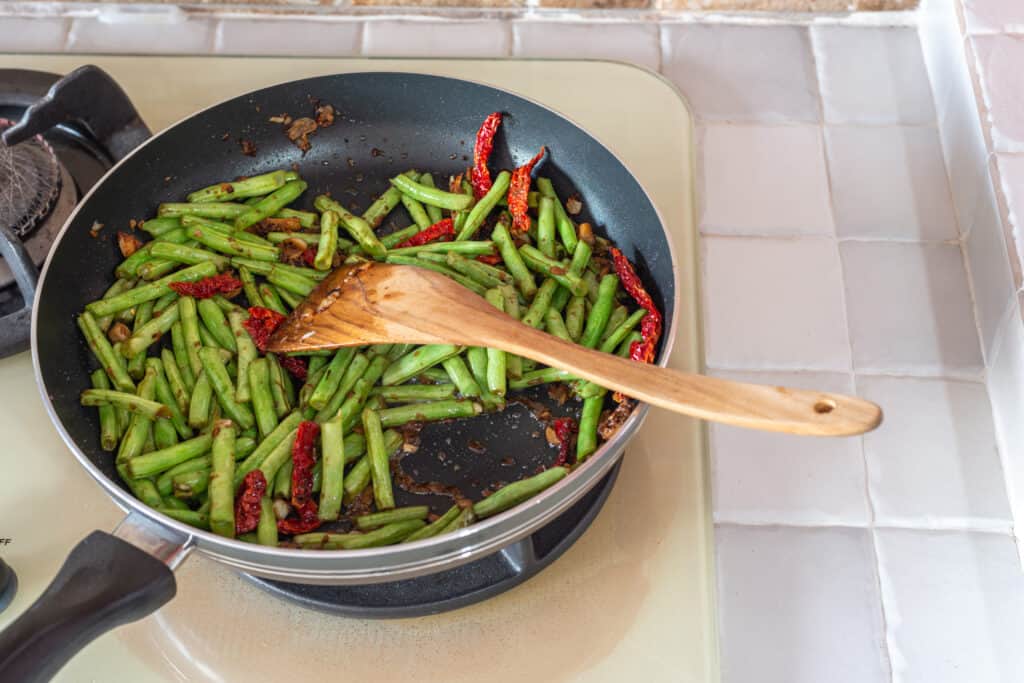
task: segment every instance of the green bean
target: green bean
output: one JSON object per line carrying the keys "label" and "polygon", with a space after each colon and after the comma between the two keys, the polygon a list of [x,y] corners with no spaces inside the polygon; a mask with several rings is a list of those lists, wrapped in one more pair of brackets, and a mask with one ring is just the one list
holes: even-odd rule
{"label": "green bean", "polygon": [[322,423],[337,416],[338,412],[351,390],[366,370],[370,361],[369,357],[362,353],[355,353],[338,382],[338,386],[320,409],[316,416],[316,421]]}
{"label": "green bean", "polygon": [[555,218],[554,201],[549,197],[545,196],[540,198],[538,208],[537,237],[537,241],[540,252],[545,256],[551,259],[555,259]]}
{"label": "green bean", "polygon": [[570,337],[573,342],[577,342],[582,333],[585,315],[586,296],[574,296],[569,299],[565,314],[565,326]]}
{"label": "green bean", "polygon": [[[182,511],[186,511],[190,510],[188,503],[181,499],[174,497],[174,495],[163,495],[161,501],[161,507]],[[150,480],[142,480],[146,482]]]}
{"label": "green bean", "polygon": [[619,326],[629,318],[629,311],[624,305],[615,305],[612,310],[607,323],[602,333],[601,340],[601,345],[605,342],[611,334],[613,334]]}
{"label": "green bean", "polygon": [[[152,420],[144,415],[136,413],[131,415],[129,423],[121,442],[114,462],[122,469],[126,462],[144,452],[147,442],[151,437]],[[155,372],[147,367],[145,375],[139,383],[137,395],[142,399],[152,401],[155,397]],[[122,476],[127,478],[126,473]]]}
{"label": "green bean", "polygon": [[597,429],[601,411],[603,407],[606,390],[601,390],[598,394],[584,399],[579,425],[579,430],[577,438],[576,457],[577,464],[583,462],[585,458],[595,451],[597,447]]}
{"label": "green bean", "polygon": [[[192,430],[188,427],[186,418],[178,403],[171,386],[166,376],[163,362],[156,358],[147,358],[146,363],[147,368],[152,366],[156,374],[155,381],[155,398],[167,407],[170,412],[169,424],[182,439],[186,439],[192,437]],[[162,424],[165,420],[157,420],[156,426]]]}
{"label": "green bean", "polygon": [[393,253],[389,253],[386,259],[387,262],[399,265],[409,265],[423,268],[441,273],[470,290],[482,296],[486,289],[485,287],[464,276],[459,273],[444,266],[413,256],[405,256]]}
{"label": "green bean", "polygon": [[[248,210],[246,205],[228,202],[207,202],[203,203],[161,203],[158,208],[158,216],[162,218],[176,218],[184,215],[188,215],[214,219],[232,219],[245,214]],[[143,228],[150,232],[145,226],[152,221],[146,221]]]}
{"label": "green bean", "polygon": [[271,386],[271,393],[274,400],[275,410],[279,419],[289,413],[294,402],[293,394],[294,389],[289,378],[281,366],[275,354],[267,354],[268,364]]}
{"label": "green bean", "polygon": [[123,356],[115,352],[103,331],[99,328],[93,315],[86,311],[78,316],[77,323],[85,338],[90,349],[110,379],[114,387],[121,391],[129,392],[135,390],[135,385],[131,378],[128,374]]}
{"label": "green bean", "polygon": [[262,307],[266,307],[260,294],[254,277],[251,271],[245,267],[238,268],[239,279],[243,284],[245,296],[250,306]]}
{"label": "green bean", "polygon": [[[186,337],[180,319],[181,311],[179,307],[179,321],[172,325],[171,332],[171,339],[173,352],[176,363],[181,375],[186,391],[191,392],[194,388],[196,379],[192,369],[190,357],[187,347]],[[179,302],[178,307],[182,306]],[[198,337],[198,331],[196,333]]]}
{"label": "green bean", "polygon": [[596,275],[588,269],[582,276],[581,276],[588,286],[588,290],[586,296],[588,302],[592,304],[596,302],[599,290],[599,284]]}
{"label": "green bean", "polygon": [[419,232],[420,230],[418,225],[413,224],[405,228],[398,230],[380,238],[383,245],[390,250]]}
{"label": "green bean", "polygon": [[316,282],[308,278],[283,271],[274,270],[266,278],[276,287],[283,298],[286,292],[295,294],[301,297],[308,296],[316,286]]}
{"label": "green bean", "polygon": [[471,239],[475,234],[496,205],[499,199],[505,196],[510,184],[511,174],[507,171],[503,170],[494,178],[492,186],[484,196],[478,200],[476,204],[469,213],[456,239],[460,241]]}
{"label": "green bean", "polygon": [[144,221],[140,228],[151,236],[155,238],[172,231],[180,229],[181,226],[179,218],[172,216],[158,216],[158,217]]}
{"label": "green bean", "polygon": [[188,423],[190,427],[200,429],[204,427],[209,423],[210,419],[213,391],[211,383],[205,373],[200,375],[196,382],[192,394],[188,414]]}
{"label": "green bean", "polygon": [[461,509],[458,505],[452,505],[445,514],[439,517],[434,521],[405,538],[401,543],[406,543],[433,537],[439,534],[460,515]]}
{"label": "green bean", "polygon": [[[235,460],[245,459],[257,446],[254,430],[245,430],[236,438],[235,447]],[[251,432],[252,436],[248,436]]]}
{"label": "green bean", "polygon": [[575,227],[557,196],[549,178],[537,178],[536,184],[540,194],[545,197],[550,197],[554,204],[554,213],[560,239],[568,252],[573,253],[576,248],[578,241]]}
{"label": "green bean", "polygon": [[277,521],[274,513],[272,500],[269,496],[265,496],[260,500],[261,508],[261,512],[256,531],[257,542],[261,545],[273,547],[277,547],[278,543],[278,538]]}
{"label": "green bean", "polygon": [[237,257],[232,258],[232,264],[237,267],[246,266],[251,272],[269,277],[272,273],[286,273],[315,281],[319,281],[325,279],[329,273],[318,271],[314,269],[302,267],[292,266],[282,263],[272,263],[256,260]]}
{"label": "green bean", "polygon": [[211,448],[213,438],[208,434],[203,434],[175,445],[173,447],[136,456],[127,461],[127,470],[132,478],[142,478],[157,474],[178,464],[204,454]]}
{"label": "green bean", "polygon": [[546,323],[546,331],[551,334],[566,341],[573,342],[573,340],[560,313],[552,307],[547,310],[545,319]]}
{"label": "green bean", "polygon": [[421,230],[425,230],[432,225],[430,218],[425,209],[423,204],[408,195],[402,194],[400,200],[413,221]]}
{"label": "green bean", "polygon": [[[216,349],[230,355],[230,352],[223,348],[214,336],[208,330],[204,324],[199,327],[199,335],[202,346]],[[229,359],[223,359],[225,363]]]}
{"label": "green bean", "polygon": [[255,420],[252,412],[248,406],[235,400],[233,385],[227,371],[222,363],[219,355],[215,349],[203,348],[199,352],[203,367],[221,407],[225,414],[244,429],[254,426]]}
{"label": "green bean", "polygon": [[86,305],[86,310],[94,316],[102,316],[112,314],[141,304],[149,300],[156,299],[165,294],[169,289],[168,285],[173,282],[191,282],[216,274],[216,268],[213,264],[208,262],[194,265],[171,274],[153,282],[135,288],[110,298],[92,302]]}
{"label": "green bean", "polygon": [[324,212],[329,210],[337,213],[342,226],[367,254],[377,260],[383,260],[387,251],[376,236],[367,221],[350,213],[338,202],[325,195],[320,195],[314,201],[314,205],[319,211]]}
{"label": "green bean", "polygon": [[[163,258],[153,258],[139,266],[137,273],[142,279],[151,282],[160,279],[173,271],[179,266],[180,262],[171,259]],[[195,247],[198,243],[189,239],[181,246]],[[154,250],[156,245],[160,242],[154,242]]]}
{"label": "green bean", "polygon": [[[100,438],[101,448],[106,451],[112,451],[116,448],[120,436],[114,407],[110,403],[99,405]],[[90,377],[94,389],[103,390],[108,390],[110,386],[109,378],[101,368],[91,373]]]}
{"label": "green bean", "polygon": [[[454,252],[448,252],[444,258],[445,263],[454,270],[468,277],[479,284],[487,288],[496,287],[506,284],[514,284],[514,279],[506,272],[495,267],[463,256]],[[421,259],[426,255],[420,255]]]}
{"label": "green bean", "polygon": [[259,294],[263,300],[263,305],[268,308],[284,315],[289,314],[278,293],[274,287],[268,283],[261,283],[258,287]]}
{"label": "green bean", "polygon": [[283,288],[279,287],[277,291],[280,297],[288,308],[294,310],[301,302],[302,296],[296,294]]}
{"label": "green bean", "polygon": [[615,303],[615,296],[619,283],[619,278],[613,274],[607,274],[600,281],[598,298],[590,312],[587,318],[585,327],[579,343],[586,348],[596,348],[607,325],[613,307]]}
{"label": "green bean", "polygon": [[400,201],[402,196],[396,187],[389,187],[369,207],[362,216],[363,220],[369,224],[371,228],[378,228],[388,214],[395,208]]}
{"label": "green bean", "polygon": [[554,368],[544,368],[524,373],[520,379],[509,381],[509,388],[515,390],[519,390],[548,383],[568,381],[578,379],[576,376],[567,371]]}
{"label": "green bean", "polygon": [[331,269],[337,248],[339,217],[334,211],[327,211],[322,214],[321,221],[321,232],[318,244],[318,249],[314,261],[314,268],[323,272]]}
{"label": "green bean", "polygon": [[291,443],[287,436],[294,431],[302,420],[302,415],[298,412],[293,412],[284,418],[258,445],[236,468],[233,485],[236,489],[248,473],[258,468],[263,462],[280,444],[286,443],[290,449]]}
{"label": "green bean", "polygon": [[[186,236],[191,236],[191,230],[196,229],[203,231],[211,240],[215,240],[222,244],[226,243],[250,246],[262,251],[277,249],[270,241],[256,234],[244,231],[237,231],[229,224],[209,219],[186,215],[180,219]],[[237,256],[234,258],[246,258],[243,256]]]}
{"label": "green bean", "polygon": [[634,342],[642,341],[643,338],[640,332],[633,331],[624,339],[619,347],[616,351],[616,355],[628,358],[630,355],[631,347]]}
{"label": "green bean", "polygon": [[388,362],[386,356],[375,356],[371,360],[366,370],[354,386],[352,391],[340,408],[344,430],[348,431],[358,422],[364,404],[372,387],[380,378]]}
{"label": "green bean", "polygon": [[215,251],[235,257],[241,257],[260,261],[275,262],[279,259],[278,247],[253,244],[241,238],[238,234],[224,235],[207,227],[190,226],[187,230],[190,237],[207,247]]}
{"label": "green bean", "polygon": [[[132,289],[135,285],[136,281],[132,279],[121,278],[114,282],[104,293],[101,299],[109,299]],[[96,321],[101,330],[106,331],[112,324],[114,318],[111,314],[100,317],[97,317]]]}
{"label": "green bean", "polygon": [[123,356],[131,358],[139,354],[144,354],[147,348],[157,341],[164,335],[169,332],[173,324],[178,321],[179,311],[177,307],[172,307],[155,316],[143,325],[128,339],[122,345],[120,351]]}
{"label": "green bean", "polygon": [[464,528],[475,522],[477,517],[472,507],[467,507],[460,510],[458,514],[439,534],[445,534],[454,532]]}
{"label": "green bean", "polygon": [[221,201],[265,195],[279,188],[285,184],[285,173],[282,169],[262,175],[252,176],[244,180],[220,183],[206,187],[191,193],[187,196],[187,200],[192,203]]}
{"label": "green bean", "polygon": [[344,347],[337,350],[332,358],[325,371],[321,376],[309,398],[308,404],[317,411],[323,409],[331,398],[337,391],[345,374],[357,351],[356,347]]}
{"label": "green bean", "polygon": [[468,362],[475,380],[481,389],[480,398],[486,410],[497,410],[504,407],[504,398],[491,393],[488,388],[487,375],[488,366],[486,349],[479,347],[470,347],[466,353]]}
{"label": "green bean", "polygon": [[535,328],[540,328],[541,324],[545,322],[545,316],[553,295],[558,286],[558,282],[552,278],[547,278],[538,289],[527,311],[522,318],[522,322]]}
{"label": "green bean", "polygon": [[255,419],[261,438],[265,438],[277,425],[278,421],[270,386],[269,363],[265,358],[256,358],[249,364],[248,369],[250,396]]}
{"label": "green bean", "polygon": [[343,493],[345,457],[345,451],[341,418],[324,422],[321,427],[321,448],[322,480],[318,512],[319,519],[326,521],[336,520],[339,516]]}
{"label": "green bean", "polygon": [[608,353],[612,353],[633,330],[647,313],[646,309],[638,309],[628,316],[612,329],[609,323],[607,332],[599,348],[602,352]]}
{"label": "green bean", "polygon": [[[500,349],[488,347],[486,351],[487,357],[487,387],[490,392],[498,396],[504,396],[507,390],[506,365],[506,352]],[[494,288],[488,290],[485,297],[488,303],[500,311],[504,312],[504,297],[498,289]]]}
{"label": "green bean", "polygon": [[273,215],[277,218],[293,218],[297,219],[302,227],[307,229],[316,226],[318,216],[312,212],[298,210],[287,208],[283,208]]}
{"label": "green bean", "polygon": [[425,422],[475,416],[482,411],[481,405],[474,401],[463,399],[454,399],[408,404],[384,409],[377,411],[383,427],[394,427],[403,425],[409,422]]}
{"label": "green bean", "polygon": [[399,508],[381,512],[365,514],[356,518],[356,526],[359,530],[367,531],[394,523],[413,519],[420,520],[425,520],[429,513],[429,507],[425,505]]}
{"label": "green bean", "polygon": [[153,242],[147,242],[119,264],[115,269],[114,273],[116,277],[123,279],[136,277],[140,267],[152,258],[150,252]]}
{"label": "green bean", "polygon": [[257,468],[262,471],[267,482],[274,482],[279,469],[283,466],[285,462],[290,462],[292,446],[299,430],[293,429],[275,448],[270,451]]}
{"label": "green bean", "polygon": [[414,532],[424,527],[426,523],[418,519],[412,519],[393,523],[367,533],[350,533],[346,534],[318,532],[296,535],[292,540],[304,548],[333,549],[344,549],[348,550],[384,546],[400,542]]}
{"label": "green bean", "polygon": [[[427,204],[425,208],[430,220],[431,224],[439,222],[444,218],[441,209],[438,207]],[[429,188],[436,188],[432,175],[429,173],[424,173],[419,176],[418,182],[422,185]]]}
{"label": "green bean", "polygon": [[195,498],[208,490],[211,475],[210,470],[201,470],[177,475],[172,478],[172,486],[173,496],[179,499],[191,499]]}
{"label": "green bean", "polygon": [[513,277],[520,292],[528,299],[532,298],[537,290],[533,274],[528,270],[505,225],[499,221],[495,226],[492,232],[492,238],[506,266]]}
{"label": "green bean", "polygon": [[173,492],[173,479],[180,474],[203,470],[209,470],[211,466],[211,456],[207,455],[203,455],[183,462],[168,469],[161,473],[156,479],[156,487],[161,496],[170,496]]}
{"label": "green bean", "polygon": [[157,401],[145,399],[135,394],[113,390],[103,389],[86,389],[81,393],[80,402],[82,406],[93,406],[110,405],[122,408],[132,413],[142,415],[150,419],[166,419],[171,417],[170,409],[165,405]]}
{"label": "green bean", "polygon": [[185,245],[162,242],[155,242],[151,250],[153,256],[173,261],[178,263],[195,264],[208,261],[214,263],[218,270],[224,270],[230,263],[230,259],[224,256],[218,255],[206,250],[190,247]]}
{"label": "green bean", "polygon": [[227,317],[236,345],[238,370],[236,378],[235,400],[241,403],[249,402],[251,398],[251,392],[248,369],[250,364],[257,359],[259,352],[247,330],[244,326],[244,322],[248,317],[248,313],[241,309],[233,309],[228,312]]}
{"label": "green bean", "polygon": [[509,509],[521,503],[544,490],[563,478],[568,472],[568,468],[555,466],[533,476],[504,486],[483,500],[476,502],[473,506],[473,510],[477,517],[481,519],[489,517]]}
{"label": "green bean", "polygon": [[382,375],[382,384],[386,386],[399,384],[415,376],[427,368],[434,366],[446,359],[457,354],[462,350],[456,345],[439,344],[420,346],[405,356],[391,363]]}
{"label": "green bean", "polygon": [[520,247],[519,252],[528,267],[543,276],[555,279],[559,284],[568,289],[571,294],[582,295],[586,293],[586,286],[581,277],[573,273],[565,263],[548,257],[536,248],[527,243]]}
{"label": "green bean", "polygon": [[[444,360],[442,364],[445,370],[453,383],[451,386],[457,387],[461,395],[468,398],[480,397],[482,393],[481,388],[462,359],[458,354]],[[439,397],[442,398],[451,398],[449,397]]]}
{"label": "green bean", "polygon": [[277,471],[275,480],[268,483],[268,492],[273,492],[275,498],[281,498],[286,500],[290,500],[291,480],[294,465],[292,461],[288,460],[281,464]]}
{"label": "green bean", "polygon": [[161,505],[156,507],[157,511],[175,520],[189,525],[193,527],[205,530],[209,528],[209,520],[208,515],[198,511],[183,509]]}
{"label": "green bean", "polygon": [[416,255],[423,253],[442,253],[455,252],[463,255],[476,256],[493,254],[495,249],[493,241],[482,240],[480,241],[443,242],[433,242],[422,245],[394,249],[389,251],[389,255],[405,256]]}
{"label": "green bean", "polygon": [[390,179],[391,183],[401,191],[403,195],[407,195],[423,203],[443,209],[458,211],[468,209],[473,199],[465,195],[447,192],[420,184],[403,175]]}
{"label": "green bean", "polygon": [[[152,319],[155,301],[148,301],[137,307],[134,319],[132,334],[136,334],[141,330],[144,325]],[[135,380],[141,379],[145,370],[145,354],[138,353],[127,360],[126,367],[129,375]],[[118,345],[117,352],[122,356],[126,339]]]}
{"label": "green bean", "polygon": [[202,299],[197,302],[198,314],[206,329],[216,342],[217,346],[233,352],[237,351],[236,337],[221,307],[212,299]]}
{"label": "green bean", "polygon": [[293,180],[285,184],[257,202],[253,204],[234,219],[234,229],[241,231],[275,214],[299,197],[307,188],[307,182],[300,180]]}
{"label": "green bean", "polygon": [[[375,387],[371,389],[370,396],[380,396],[386,403],[400,403],[455,398],[457,384],[406,384],[397,386],[382,387]],[[446,368],[448,363],[454,360],[461,362],[461,357],[455,356],[443,362]],[[460,388],[459,393],[464,393]],[[471,374],[469,379],[473,379]]]}

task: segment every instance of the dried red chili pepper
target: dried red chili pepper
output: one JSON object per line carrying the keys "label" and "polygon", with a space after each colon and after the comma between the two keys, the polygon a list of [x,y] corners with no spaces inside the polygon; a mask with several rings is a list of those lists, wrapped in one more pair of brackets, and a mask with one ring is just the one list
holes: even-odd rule
{"label": "dried red chili pepper", "polygon": [[192,282],[174,282],[169,284],[170,288],[182,296],[190,296],[197,299],[206,299],[218,294],[229,294],[236,293],[243,287],[243,283],[228,273],[223,273]]}
{"label": "dried red chili pepper", "polygon": [[254,343],[261,352],[265,353],[270,337],[285,319],[285,316],[273,310],[261,307],[249,307],[249,318],[243,321],[243,325],[252,338]]}
{"label": "dried red chili pepper", "polygon": [[300,357],[284,356],[278,356],[279,363],[287,372],[300,381],[305,381],[308,376],[308,364],[306,360]]}
{"label": "dried red chili pepper", "polygon": [[415,246],[421,246],[436,240],[445,241],[449,241],[454,235],[454,224],[452,218],[445,218],[412,236],[398,244],[396,248],[401,248]]}
{"label": "dried red chili pepper", "polygon": [[278,521],[277,524],[279,532],[291,535],[313,532],[321,526],[322,522],[319,518],[318,513],[318,508],[316,502],[312,500],[309,500],[302,506],[295,508],[296,517],[289,517]]}
{"label": "dried red chili pepper", "polygon": [[502,263],[502,257],[497,254],[491,254],[489,255],[481,255],[476,257],[476,261],[490,265],[496,265]]}
{"label": "dried red chili pepper", "polygon": [[563,465],[567,462],[572,439],[578,430],[578,426],[575,420],[571,418],[566,417],[564,418],[558,418],[553,421],[552,426],[559,441],[559,453],[558,457],[552,466],[559,466]]}
{"label": "dried red chili pepper", "polygon": [[494,112],[485,119],[476,135],[474,150],[474,166],[470,174],[474,197],[479,200],[491,189],[492,182],[487,163],[493,148],[493,139],[501,122],[501,112]]}
{"label": "dried red chili pepper", "polygon": [[319,433],[319,425],[312,421],[304,421],[299,424],[296,436],[292,446],[292,461],[293,465],[291,483],[291,502],[294,507],[301,508],[312,498],[313,482],[313,468],[315,463],[314,448],[316,438]]}
{"label": "dried red chili pepper", "polygon": [[236,534],[242,534],[250,532],[256,529],[260,518],[261,508],[261,500],[267,488],[267,483],[262,470],[257,469],[246,474],[238,490],[235,503],[235,528]]}
{"label": "dried red chili pepper", "polygon": [[530,219],[528,215],[528,197],[531,180],[531,174],[534,167],[543,157],[546,149],[542,147],[539,153],[527,163],[517,168],[513,171],[508,192],[508,207],[513,219],[513,231],[522,233],[528,231],[530,227]]}
{"label": "dried red chili pepper", "polygon": [[308,247],[301,253],[301,260],[309,267],[314,267],[314,263],[318,250],[316,247]]}
{"label": "dried red chili pepper", "polygon": [[612,256],[614,267],[624,288],[638,304],[648,312],[641,321],[641,331],[642,341],[634,342],[630,348],[630,356],[633,360],[650,364],[654,359],[656,345],[661,333],[662,323],[662,317],[649,294],[645,290],[628,259],[615,247],[609,249]]}

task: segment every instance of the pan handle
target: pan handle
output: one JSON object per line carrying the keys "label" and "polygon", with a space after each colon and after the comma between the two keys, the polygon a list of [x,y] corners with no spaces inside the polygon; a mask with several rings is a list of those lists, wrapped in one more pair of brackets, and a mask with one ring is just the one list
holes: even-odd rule
{"label": "pan handle", "polygon": [[7,263],[12,272],[24,302],[23,308],[0,318],[0,359],[22,351],[28,348],[32,306],[35,294],[38,272],[32,260],[21,241],[7,225],[0,224],[0,254]]}
{"label": "pan handle", "polygon": [[95,530],[72,550],[55,578],[38,599],[0,634],[0,682],[41,683],[48,680],[81,649],[99,636],[117,626],[137,620],[153,612],[175,596],[176,586],[173,570],[191,551],[191,539],[159,525],[136,513],[132,513],[111,533]]}

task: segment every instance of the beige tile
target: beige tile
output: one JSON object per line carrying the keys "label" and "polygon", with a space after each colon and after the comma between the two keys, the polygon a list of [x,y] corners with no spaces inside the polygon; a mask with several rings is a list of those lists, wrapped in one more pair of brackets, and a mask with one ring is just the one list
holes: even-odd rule
{"label": "beige tile", "polygon": [[658,27],[656,23],[635,21],[618,23],[567,21],[531,21],[513,22],[513,55],[519,57],[541,57],[583,59],[604,59],[632,63],[654,70],[658,69],[660,59]]}
{"label": "beige tile", "polygon": [[277,19],[268,17],[263,19],[224,19],[219,23],[215,43],[215,51],[220,54],[239,55],[330,56],[353,56],[358,54],[362,24],[354,21],[340,21],[295,19]]}
{"label": "beige tile", "polygon": [[989,35],[972,37],[972,41],[983,94],[988,113],[994,152],[1024,153],[1024,110],[1020,103],[1020,93],[1024,92],[1024,71],[1021,67],[1024,62],[1024,36]]}
{"label": "beige tile", "polygon": [[526,6],[526,0],[351,0],[352,6],[404,7],[471,8],[511,8],[522,7]]}
{"label": "beige tile", "polygon": [[63,52],[71,21],[67,18],[55,17],[32,17],[0,16],[0,50],[14,52]]}
{"label": "beige tile", "polygon": [[83,17],[74,19],[68,36],[66,51],[71,52],[96,53],[207,54],[212,51],[214,42],[215,22],[210,19],[189,16],[182,12],[167,13],[157,18],[151,15],[144,19],[126,12],[124,17],[108,13],[103,18]]}
{"label": "beige tile", "polygon": [[500,21],[482,21],[390,20],[368,20],[363,37],[363,54],[367,56],[400,57],[494,57],[507,56],[511,50],[510,28]]}

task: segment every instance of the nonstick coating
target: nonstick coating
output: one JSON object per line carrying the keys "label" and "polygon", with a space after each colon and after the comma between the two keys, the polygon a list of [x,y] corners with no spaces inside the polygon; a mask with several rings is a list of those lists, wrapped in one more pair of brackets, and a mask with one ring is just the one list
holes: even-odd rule
{"label": "nonstick coating", "polygon": [[[101,182],[84,202],[52,252],[36,307],[35,343],[45,391],[70,438],[103,473],[123,487],[114,471],[112,454],[100,450],[97,411],[79,406],[79,395],[97,364],[73,322],[86,303],[98,298],[113,281],[113,269],[122,260],[116,246],[116,231],[128,229],[129,220],[152,217],[159,202],[181,201],[188,192],[210,184],[294,165],[310,187],[296,205],[311,210],[314,196],[327,191],[360,214],[388,184],[388,178],[411,168],[432,172],[441,182],[471,165],[474,136],[481,121],[494,110],[505,114],[491,159],[490,168],[512,168],[527,161],[545,144],[550,154],[538,174],[550,177],[562,199],[576,191],[583,199],[584,213],[576,219],[590,221],[636,263],[645,285],[665,315],[665,330],[672,330],[673,275],[670,248],[660,220],[641,187],[617,159],[585,132],[555,113],[523,98],[483,85],[434,76],[393,73],[356,73],[308,79],[274,86],[219,104],[175,125],[134,153]],[[447,424],[428,425],[419,451],[403,460],[405,470],[417,479],[456,484],[474,498],[487,487],[526,476],[554,458],[557,451],[545,441],[542,427],[524,406],[514,405],[505,412]],[[305,155],[286,138],[280,125],[267,121],[272,115],[314,116],[313,99],[333,105],[338,113],[335,123],[311,136],[312,148]],[[553,406],[554,415],[578,414],[579,403],[552,404],[543,388],[529,395]],[[386,232],[412,223],[400,206],[385,225]],[[256,156],[243,156],[239,139],[255,143]],[[434,508],[443,510],[449,499],[433,497]],[[89,234],[95,221],[104,224],[96,239]],[[399,504],[411,502],[411,495],[399,493]]]}

